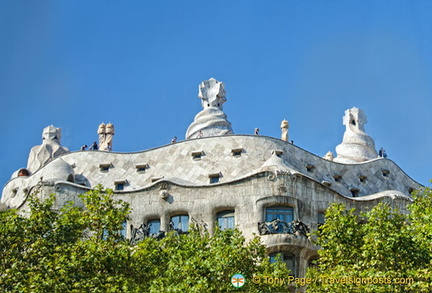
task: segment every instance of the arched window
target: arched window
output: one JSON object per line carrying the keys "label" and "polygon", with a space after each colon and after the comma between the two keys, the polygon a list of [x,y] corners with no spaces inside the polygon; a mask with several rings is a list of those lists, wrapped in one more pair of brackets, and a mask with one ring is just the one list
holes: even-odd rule
{"label": "arched window", "polygon": [[[126,238],[127,230],[127,223],[128,222],[124,221],[121,226],[120,230],[116,231],[123,237]],[[101,238],[105,240],[108,239],[108,231],[107,229],[103,229],[102,233]]]}
{"label": "arched window", "polygon": [[171,226],[172,229],[179,229],[182,231],[188,231],[189,225],[189,216],[187,215],[178,215],[171,217],[170,221],[172,225]]}
{"label": "arched window", "polygon": [[317,222],[318,226],[318,228],[325,223],[325,212],[318,212]]}
{"label": "arched window", "polygon": [[279,256],[280,260],[284,263],[286,264],[288,270],[290,270],[290,275],[295,276],[296,274],[295,259],[295,255],[291,253],[287,252],[277,252],[269,255],[271,264],[272,263],[275,263],[277,259],[277,256]]}
{"label": "arched window", "polygon": [[217,214],[217,218],[218,226],[219,226],[221,230],[230,229],[234,229],[235,225],[235,223],[234,210],[228,210],[220,212]]}
{"label": "arched window", "polygon": [[147,224],[150,225],[150,229],[149,233],[152,234],[157,234],[160,230],[160,219],[152,219],[148,221]]}
{"label": "arched window", "polygon": [[294,219],[294,212],[292,207],[288,207],[280,206],[278,207],[268,207],[266,208],[265,219],[266,222],[269,222],[275,219],[279,219],[281,221],[288,223],[292,222]]}
{"label": "arched window", "polygon": [[122,224],[122,229],[121,227],[120,234],[125,238],[126,238],[127,230],[127,223],[125,220]]}

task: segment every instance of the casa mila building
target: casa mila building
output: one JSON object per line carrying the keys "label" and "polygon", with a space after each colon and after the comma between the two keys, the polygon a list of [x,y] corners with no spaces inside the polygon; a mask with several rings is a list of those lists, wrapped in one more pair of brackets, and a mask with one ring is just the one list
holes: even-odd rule
{"label": "casa mila building", "polygon": [[410,193],[421,186],[412,179],[392,161],[378,155],[372,138],[365,133],[364,125],[367,121],[364,112],[356,107],[346,110],[342,121],[346,128],[341,144],[336,146],[336,156],[329,152],[323,157],[317,156],[291,143],[289,139],[288,123],[285,119],[281,124],[281,138],[253,135],[236,135],[222,108],[226,100],[224,84],[212,78],[199,84],[199,96],[203,108],[187,129],[185,140],[143,151],[130,153],[112,152],[113,124],[101,124],[98,129],[99,141],[99,150],[85,150],[71,152],[61,144],[61,129],[49,126],[43,130],[41,145],[33,147],[30,151],[27,168],[18,169],[4,186],[1,203],[9,208],[28,209],[27,196],[36,192],[41,199],[52,193],[56,195],[56,208],[68,201],[75,201],[77,205],[82,204],[77,196],[100,185],[113,189],[115,198],[128,202],[132,209],[129,220],[125,225],[125,235],[133,241],[138,241],[140,237],[159,237],[171,229],[186,231],[192,221],[205,223],[211,233],[218,225],[223,229],[238,227],[248,240],[258,234],[272,259],[278,252],[294,276],[303,277],[310,262],[318,258],[317,247],[310,240],[309,233],[317,229],[324,221],[325,210],[331,203],[344,203],[348,208],[367,209],[382,201],[401,210],[411,201]]}

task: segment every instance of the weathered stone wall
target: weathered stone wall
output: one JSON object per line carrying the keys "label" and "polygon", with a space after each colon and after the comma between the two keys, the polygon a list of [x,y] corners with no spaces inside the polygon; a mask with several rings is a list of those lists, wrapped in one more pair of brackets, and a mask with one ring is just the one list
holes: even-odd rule
{"label": "weathered stone wall", "polygon": [[[205,222],[210,232],[214,230],[218,212],[234,209],[235,223],[248,239],[258,234],[258,223],[264,221],[267,207],[293,207],[294,220],[300,220],[313,230],[317,229],[318,213],[324,212],[330,204],[336,202],[360,209],[370,208],[382,200],[395,207],[403,209],[410,200],[409,190],[420,186],[409,177],[392,161],[381,158],[358,164],[342,164],[323,159],[287,142],[273,138],[261,136],[232,135],[227,136],[193,139],[141,152],[127,154],[99,151],[80,151],[67,154],[55,159],[29,176],[15,177],[4,186],[2,202],[11,207],[17,207],[26,210],[26,195],[38,190],[41,198],[55,192],[57,209],[70,199],[80,206],[81,203],[76,196],[100,184],[107,188],[116,188],[116,184],[121,183],[124,190],[115,190],[114,197],[130,203],[132,210],[127,228],[131,225],[135,227],[154,219],[160,219],[161,230],[168,230],[171,216],[184,214],[200,222]],[[296,259],[296,276],[303,276],[309,261],[317,257],[316,248],[306,237],[290,234],[262,235],[262,240],[270,253],[283,251],[293,253]],[[211,184],[211,176],[218,179]]]}
{"label": "weathered stone wall", "polygon": [[391,160],[379,158],[367,162],[355,164],[342,164],[326,160],[289,143],[275,138],[260,136],[232,135],[233,136],[211,137],[189,140],[141,152],[131,153],[121,153],[98,151],[82,151],[70,153],[55,159],[29,176],[15,177],[5,185],[2,202],[12,207],[19,205],[25,196],[25,191],[28,191],[41,180],[57,180],[71,181],[91,187],[101,184],[107,188],[115,188],[115,182],[124,182],[124,193],[150,187],[156,179],[162,179],[187,186],[210,186],[209,176],[218,175],[220,183],[229,183],[256,174],[271,157],[273,151],[277,151],[283,163],[283,167],[287,172],[302,174],[319,183],[326,184],[328,188],[342,195],[350,197],[354,195],[358,197],[379,193],[388,190],[396,190],[408,196],[410,190],[421,186],[408,176]]}
{"label": "weathered stone wall", "polygon": [[[161,219],[161,230],[169,230],[170,217],[181,214],[187,215],[200,223],[204,222],[211,233],[215,229],[217,213],[226,210],[234,210],[235,224],[244,234],[247,239],[251,239],[255,235],[259,235],[258,223],[265,220],[265,211],[267,207],[292,207],[294,212],[294,220],[300,219],[313,230],[317,230],[318,213],[324,211],[333,202],[343,203],[350,207],[355,207],[361,210],[374,205],[381,201],[385,201],[394,206],[404,206],[411,200],[407,197],[401,196],[384,196],[362,201],[342,196],[325,186],[302,175],[280,174],[276,176],[272,172],[264,171],[255,175],[231,182],[203,186],[185,186],[162,180],[144,189],[136,191],[115,193],[115,198],[123,200],[130,203],[132,210],[127,227],[131,225],[138,227],[142,224],[154,219]],[[316,248],[307,237],[290,234],[261,235],[262,241],[268,248],[269,253],[284,251],[292,253],[296,256],[296,276],[303,276],[309,261],[317,257]],[[57,200],[56,204],[59,208],[68,200],[79,202],[76,195],[84,192],[88,189],[72,183],[62,181],[52,185],[42,185],[43,194],[56,193]],[[130,229],[126,234],[130,236]],[[169,195],[163,198],[162,194]]]}

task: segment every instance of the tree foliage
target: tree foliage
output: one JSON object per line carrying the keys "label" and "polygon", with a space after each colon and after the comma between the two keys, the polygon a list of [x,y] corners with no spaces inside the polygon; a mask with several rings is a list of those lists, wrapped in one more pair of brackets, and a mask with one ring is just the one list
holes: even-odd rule
{"label": "tree foliage", "polygon": [[[35,195],[29,198],[30,213],[26,216],[20,215],[14,210],[0,211],[0,291],[5,292],[173,292],[228,292],[233,291],[256,292],[270,292],[282,290],[278,284],[255,284],[249,281],[254,276],[263,276],[286,277],[288,273],[286,267],[283,263],[270,264],[264,248],[257,237],[247,243],[238,229],[224,231],[217,229],[212,236],[203,227],[197,226],[191,227],[188,234],[178,235],[170,232],[163,240],[147,238],[133,246],[121,234],[122,225],[127,219],[131,209],[126,202],[113,200],[111,189],[104,190],[100,185],[97,189],[79,196],[85,207],[79,207],[70,202],[57,211],[53,210],[54,196],[42,202]],[[230,277],[238,272],[246,276],[246,285],[239,290],[231,286]]]}
{"label": "tree foliage", "polygon": [[312,283],[308,287],[308,292],[431,292],[432,288],[431,278],[432,274],[431,266],[432,262],[432,193],[430,188],[424,188],[415,193],[414,200],[408,207],[409,213],[402,213],[383,203],[378,204],[369,211],[360,213],[353,209],[347,210],[345,206],[340,204],[332,204],[326,212],[326,221],[316,233],[318,243],[322,248],[319,252],[320,258],[315,267],[308,269],[307,276],[312,279]]}

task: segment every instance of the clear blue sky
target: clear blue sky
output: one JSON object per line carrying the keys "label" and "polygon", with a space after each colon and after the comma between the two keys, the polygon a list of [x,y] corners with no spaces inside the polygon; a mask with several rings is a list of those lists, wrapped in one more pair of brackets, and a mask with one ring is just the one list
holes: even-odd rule
{"label": "clear blue sky", "polygon": [[183,139],[187,128],[201,108],[197,95],[199,82],[212,77],[225,82],[228,100],[223,107],[236,134],[252,134],[255,127],[259,127],[263,135],[280,137],[280,120],[287,119],[290,124],[290,136],[297,145],[321,157],[341,142],[344,130],[342,119],[345,110],[354,106],[365,110],[368,120],[365,131],[374,138],[377,148],[384,147],[391,159],[416,181],[429,187],[432,176],[432,1],[348,1],[300,1],[294,0],[272,1],[170,1],[66,0],[38,1],[2,0],[0,4],[0,125],[2,133],[0,147],[0,184],[6,183],[13,171],[26,166],[29,150],[35,145],[41,144],[41,131],[51,123],[63,130],[62,145],[74,150],[97,139],[96,129],[101,122],[113,122],[116,129],[113,145],[115,151],[139,151],[169,143],[173,135]]}

